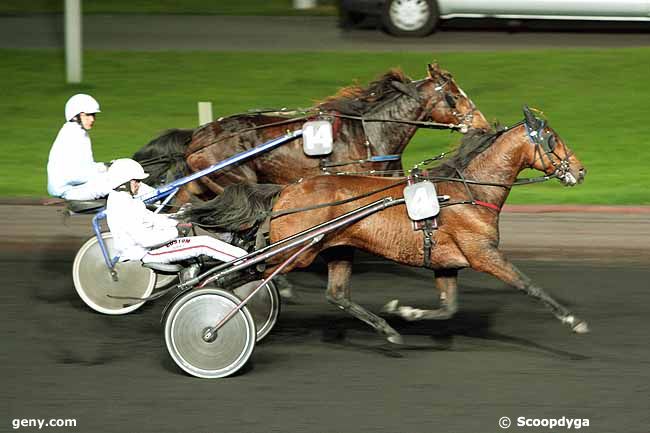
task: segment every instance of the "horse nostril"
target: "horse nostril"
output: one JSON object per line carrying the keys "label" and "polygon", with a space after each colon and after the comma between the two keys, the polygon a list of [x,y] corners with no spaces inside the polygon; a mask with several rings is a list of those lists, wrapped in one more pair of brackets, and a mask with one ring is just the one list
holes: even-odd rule
{"label": "horse nostril", "polygon": [[583,178],[586,176],[586,170],[584,168],[580,168],[578,174],[579,172],[579,176]]}

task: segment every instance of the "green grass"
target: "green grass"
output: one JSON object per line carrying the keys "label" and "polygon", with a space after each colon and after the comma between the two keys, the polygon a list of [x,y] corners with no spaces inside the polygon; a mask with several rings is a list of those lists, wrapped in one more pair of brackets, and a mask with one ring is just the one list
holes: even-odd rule
{"label": "green grass", "polygon": [[[294,10],[292,0],[247,0],[243,1],[229,0],[124,0],[81,0],[83,13],[129,13],[162,14],[201,14],[236,15],[335,15],[337,11],[334,0],[321,0],[317,2],[317,7],[309,10]],[[64,0],[1,0],[0,5],[0,13],[63,13]]]}
{"label": "green grass", "polygon": [[[46,174],[45,169],[49,148],[63,120],[63,106],[68,97],[77,92],[89,92],[100,101],[103,110],[92,133],[96,160],[104,161],[128,156],[168,127],[194,127],[197,122],[197,101],[213,101],[215,117],[261,107],[303,107],[334,93],[341,87],[357,81],[366,84],[393,66],[400,66],[412,78],[424,78],[426,65],[434,56],[414,53],[315,53],[293,54],[263,53],[177,53],[85,52],[84,85],[65,85],[63,52],[48,50],[0,50],[0,120],[0,196],[45,196]],[[613,50],[476,53],[437,53],[434,58],[451,73],[490,120],[498,119],[506,125],[522,119],[521,106],[525,103],[543,110],[556,130],[576,153],[588,170],[587,182],[575,188],[564,188],[556,181],[518,188],[511,194],[510,203],[650,204],[650,150],[646,107],[650,98],[646,67],[650,62],[650,49],[621,49]],[[407,167],[419,160],[447,149],[458,141],[458,133],[424,130],[418,133],[407,149],[404,159]]]}

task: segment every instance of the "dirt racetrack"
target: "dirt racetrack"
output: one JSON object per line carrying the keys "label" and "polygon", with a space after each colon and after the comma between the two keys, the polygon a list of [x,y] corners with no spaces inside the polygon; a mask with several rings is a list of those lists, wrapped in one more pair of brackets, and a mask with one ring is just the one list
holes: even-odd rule
{"label": "dirt racetrack", "polygon": [[[92,313],[75,295],[70,272],[75,251],[90,234],[89,217],[63,218],[55,206],[0,205],[0,267],[4,280],[0,303],[0,333],[2,337],[2,407],[7,409],[0,422],[0,431],[13,431],[13,419],[76,419],[77,427],[42,429],[75,432],[257,432],[336,433],[386,432],[423,433],[427,432],[483,433],[500,431],[499,418],[509,416],[514,432],[562,432],[568,427],[518,427],[518,419],[581,419],[582,431],[593,433],[646,433],[650,422],[648,414],[650,301],[650,213],[619,209],[615,212],[522,212],[530,209],[513,208],[502,215],[502,247],[522,270],[591,324],[592,334],[575,336],[543,307],[491,277],[469,271],[461,272],[460,311],[454,319],[442,322],[404,322],[391,317],[387,320],[406,337],[406,347],[390,346],[365,325],[326,303],[323,294],[326,278],[322,264],[290,275],[299,295],[298,304],[284,305],[278,324],[264,342],[257,346],[248,366],[233,378],[203,381],[183,374],[167,356],[158,320],[165,301],[154,302],[128,316],[112,317]],[[375,311],[392,298],[417,306],[434,306],[430,271],[400,266],[365,254],[354,264],[353,299]],[[18,431],[39,431],[25,426]]]}

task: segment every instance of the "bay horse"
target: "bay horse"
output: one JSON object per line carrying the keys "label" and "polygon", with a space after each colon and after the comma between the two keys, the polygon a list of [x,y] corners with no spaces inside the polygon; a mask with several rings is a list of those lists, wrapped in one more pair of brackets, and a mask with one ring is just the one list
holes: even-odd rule
{"label": "bay horse", "polygon": [[192,195],[206,201],[221,193],[226,185],[241,183],[264,183],[287,184],[301,178],[323,173],[323,167],[329,165],[341,170],[353,168],[358,171],[372,169],[381,170],[401,168],[401,162],[360,162],[375,156],[401,154],[419,126],[416,122],[427,121],[488,130],[490,126],[484,116],[453,79],[452,75],[435,64],[428,64],[428,77],[414,82],[398,70],[391,70],[366,87],[354,86],[346,87],[297,118],[268,113],[240,114],[216,120],[194,130],[172,130],[153,140],[133,155],[151,174],[150,178],[162,184],[184,175],[204,169],[233,155],[294,130],[301,129],[306,119],[327,118],[333,123],[333,151],[326,159],[304,155],[301,137],[273,150],[230,168],[199,179],[180,191],[175,201],[179,203],[189,201]]}
{"label": "bay horse", "polygon": [[[469,267],[492,275],[544,303],[557,318],[578,333],[588,332],[588,326],[517,269],[499,250],[499,214],[518,175],[524,168],[533,168],[558,179],[568,187],[582,182],[586,173],[582,164],[553,129],[524,106],[524,121],[510,128],[495,132],[481,132],[465,136],[460,147],[448,161],[424,176],[436,184],[437,193],[451,197],[451,202],[441,204],[442,209],[437,217],[438,228],[432,232],[433,246],[428,257],[424,256],[424,235],[422,231],[414,231],[404,204],[390,207],[329,235],[282,271],[308,266],[322,252],[328,264],[328,284],[326,296],[329,301],[370,325],[392,342],[401,343],[401,336],[385,320],[352,301],[349,283],[351,274],[350,251],[355,247],[399,263],[433,269],[441,305],[439,309],[427,310],[401,306],[395,300],[386,305],[386,311],[409,320],[450,318],[457,310],[457,279],[459,270]],[[280,215],[271,221],[270,240],[274,242],[335,217],[353,209],[385,197],[402,198],[406,179],[360,176],[324,176],[311,178],[285,187],[273,207],[273,212]],[[289,210],[354,198],[361,198],[340,205],[321,207],[295,213]],[[271,258],[268,274],[287,254]]]}

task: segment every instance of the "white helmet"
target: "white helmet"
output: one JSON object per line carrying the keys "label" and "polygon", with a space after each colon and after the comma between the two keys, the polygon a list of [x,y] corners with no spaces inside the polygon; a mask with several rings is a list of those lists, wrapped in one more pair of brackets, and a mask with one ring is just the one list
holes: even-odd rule
{"label": "white helmet", "polygon": [[108,170],[108,177],[111,188],[115,189],[121,185],[133,179],[140,180],[147,178],[149,174],[145,172],[142,166],[135,160],[127,158],[114,160]]}
{"label": "white helmet", "polygon": [[99,104],[92,96],[85,94],[76,94],[67,101],[65,105],[65,116],[67,121],[71,120],[76,116],[81,113],[91,114],[101,112]]}

